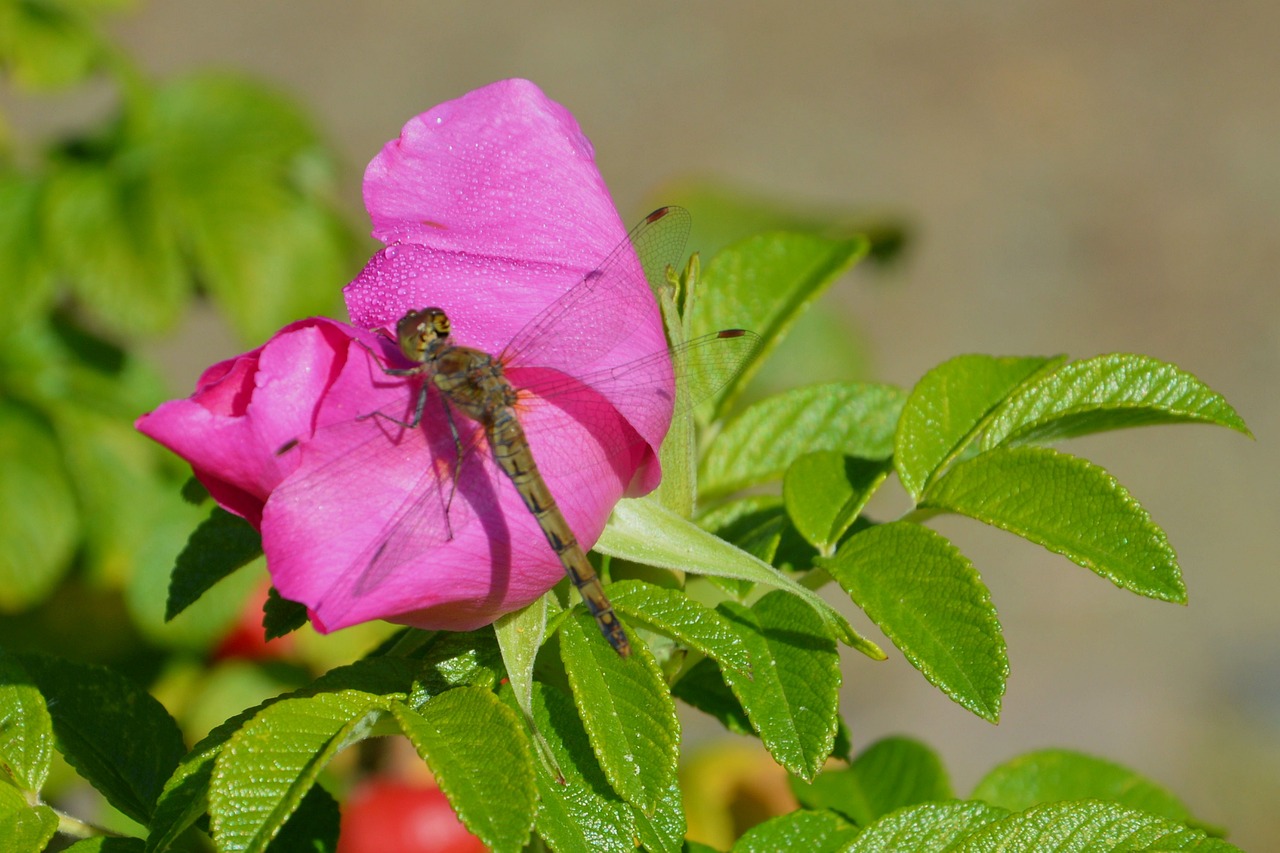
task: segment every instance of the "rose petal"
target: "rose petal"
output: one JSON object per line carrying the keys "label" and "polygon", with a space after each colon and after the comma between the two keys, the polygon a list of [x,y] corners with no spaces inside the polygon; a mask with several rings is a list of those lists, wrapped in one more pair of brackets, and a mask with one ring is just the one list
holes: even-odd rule
{"label": "rose petal", "polygon": [[375,237],[385,243],[409,242],[438,250],[586,270],[620,242],[626,232],[593,160],[593,150],[573,116],[528,80],[512,79],[494,83],[433,108],[406,123],[399,138],[388,143],[367,168],[364,181],[365,204],[373,220]]}
{"label": "rose petal", "polygon": [[276,453],[287,443],[308,437],[315,428],[315,411],[329,384],[337,353],[344,350],[355,330],[333,321],[319,319],[300,321],[284,328],[262,347],[208,369],[192,397],[170,401],[136,420],[136,428],[192,463],[195,474],[223,507],[258,525],[264,500],[297,462],[293,457]]}

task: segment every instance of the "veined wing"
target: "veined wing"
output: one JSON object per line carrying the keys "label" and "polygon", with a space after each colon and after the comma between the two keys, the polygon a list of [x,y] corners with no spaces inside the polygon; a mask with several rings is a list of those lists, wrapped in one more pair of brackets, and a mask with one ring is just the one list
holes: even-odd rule
{"label": "veined wing", "polygon": [[689,212],[680,207],[662,207],[647,215],[610,254],[560,297],[541,310],[510,340],[499,358],[505,366],[550,368],[585,380],[609,353],[617,353],[614,364],[629,363],[664,349],[660,324],[655,322],[658,309],[654,291],[664,283],[666,269],[680,261],[690,228]]}

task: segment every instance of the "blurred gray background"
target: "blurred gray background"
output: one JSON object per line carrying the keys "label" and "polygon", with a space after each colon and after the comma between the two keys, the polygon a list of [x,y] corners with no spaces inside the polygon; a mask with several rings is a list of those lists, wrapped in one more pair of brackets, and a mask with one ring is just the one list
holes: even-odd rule
{"label": "blurred gray background", "polygon": [[[1276,616],[1277,403],[1273,389],[1280,367],[1280,3],[758,3],[503,4],[165,0],[117,23],[116,32],[157,75],[216,65],[267,76],[309,104],[345,159],[353,208],[364,163],[415,113],[498,78],[526,76],[573,111],[597,148],[599,165],[627,219],[641,215],[659,183],[681,176],[711,176],[790,201],[900,213],[913,222],[915,241],[905,262],[886,275],[857,271],[825,298],[867,342],[873,378],[909,386],[929,367],[960,352],[1090,355],[1123,349],[1175,361],[1227,396],[1259,436],[1256,443],[1224,430],[1186,426],[1114,434],[1068,445],[1110,469],[1169,531],[1192,595],[1188,609],[1139,599],[1034,546],[960,520],[940,525],[982,569],[1006,627],[1013,669],[1001,724],[993,728],[951,704],[896,655],[882,665],[846,653],[843,709],[859,747],[886,733],[911,733],[940,749],[962,794],[993,763],[1033,747],[1070,746],[1129,764],[1180,793],[1202,819],[1227,825],[1248,850],[1280,849],[1280,620]],[[186,342],[203,365],[235,350],[213,331],[207,340]],[[712,728],[690,718],[687,729],[698,735]]]}

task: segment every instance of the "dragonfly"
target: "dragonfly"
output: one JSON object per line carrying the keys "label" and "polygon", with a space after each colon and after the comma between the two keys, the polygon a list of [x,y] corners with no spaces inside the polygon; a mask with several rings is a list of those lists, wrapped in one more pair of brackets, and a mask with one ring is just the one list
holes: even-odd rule
{"label": "dragonfly", "polygon": [[[589,367],[621,345],[659,309],[650,288],[680,256],[688,230],[688,213],[679,208],[663,207],[648,215],[611,254],[523,327],[498,356],[454,342],[449,314],[437,306],[410,310],[397,322],[394,341],[406,367],[391,366],[372,353],[380,372],[413,388],[409,401],[355,418],[360,424],[379,424],[369,441],[396,441],[395,430],[420,430],[433,397],[442,402],[453,452],[449,470],[425,463],[420,481],[365,550],[342,572],[330,593],[348,591],[358,596],[372,589],[395,569],[420,555],[429,544],[451,540],[456,532],[450,513],[460,486],[467,485],[465,461],[477,445],[486,443],[493,461],[509,479],[609,644],[624,658],[631,646],[600,580],[542,474],[522,422],[522,402],[532,397],[553,402],[563,399],[582,407],[656,408],[679,417],[729,383],[759,348],[760,337],[744,329],[726,329],[595,373]],[[582,458],[553,457],[558,470],[603,467],[645,442],[633,430],[605,430],[599,435],[600,453]],[[319,471],[310,485],[295,487],[306,492],[329,479],[348,476],[349,460]],[[525,367],[539,367],[516,386],[510,375]],[[282,486],[284,500],[304,498],[287,483]],[[676,382],[682,387],[679,403],[669,395]]]}

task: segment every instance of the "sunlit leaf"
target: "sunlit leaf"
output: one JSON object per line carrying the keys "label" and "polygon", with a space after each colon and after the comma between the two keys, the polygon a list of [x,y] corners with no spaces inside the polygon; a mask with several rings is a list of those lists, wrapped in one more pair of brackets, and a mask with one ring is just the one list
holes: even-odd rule
{"label": "sunlit leaf", "polygon": [[1092,800],[1053,803],[1034,807],[990,823],[946,849],[960,853],[983,853],[994,850],[1022,853],[1071,853],[1088,850],[1115,850],[1212,853],[1238,853],[1239,848],[1168,819],[1115,804]]}
{"label": "sunlit leaf", "polygon": [[1045,442],[1102,431],[1157,424],[1197,422],[1221,425],[1250,436],[1247,426],[1226,400],[1191,374],[1174,365],[1141,355],[1111,354],[1069,363],[1024,385],[999,408],[982,438],[983,449],[1014,443]]}
{"label": "sunlit leaf", "polygon": [[222,849],[262,851],[294,812],[322,770],[343,747],[369,736],[372,725],[386,713],[390,700],[354,689],[305,697],[281,700],[261,710],[223,745],[217,757],[209,793],[209,811],[213,836]]}
{"label": "sunlit leaf", "polygon": [[743,634],[752,655],[751,677],[730,670],[722,672],[771,754],[790,772],[803,778],[813,778],[831,752],[838,724],[838,696],[841,679],[838,651],[817,614],[783,591],[774,591],[761,598],[749,609],[732,602],[724,602],[722,611],[743,630],[749,625],[757,627],[764,642],[753,644],[750,630]]}
{"label": "sunlit leaf", "polygon": [[1098,573],[1120,587],[1156,599],[1184,603],[1187,596],[1175,554],[1162,529],[1153,522],[1144,508],[1105,470],[1087,461],[1045,448],[1019,447],[995,449],[958,464],[928,489],[919,505],[923,508],[953,511],[1017,534]]}
{"label": "sunlit leaf", "polygon": [[38,794],[43,786],[49,770],[53,751],[53,734],[52,721],[40,692],[19,661],[0,650],[0,772],[30,796]]}
{"label": "sunlit leaf", "polygon": [[810,452],[829,450],[872,460],[888,459],[892,455],[894,430],[905,395],[891,386],[855,383],[835,383],[795,389],[754,404],[729,421],[706,450],[698,483],[703,497],[715,497],[781,479],[787,468],[799,457]]}
{"label": "sunlit leaf", "polygon": [[799,457],[788,469],[783,482],[783,496],[788,515],[798,531],[821,553],[830,554],[858,517],[866,503],[888,476],[890,465],[888,460],[873,461],[852,457],[833,451],[820,451]]}
{"label": "sunlit leaf", "polygon": [[558,779],[547,762],[535,762],[539,795],[536,829],[539,836],[557,853],[600,850],[609,853],[633,853],[636,846],[635,810],[617,795],[599,767],[585,730],[571,700],[558,690],[535,681],[533,695],[534,720],[538,730],[545,733],[556,765],[564,775]]}
{"label": "sunlit leaf", "polygon": [[464,687],[447,691],[429,700],[416,711],[398,703],[391,708],[405,734],[430,767],[440,787],[467,829],[496,851],[519,851],[527,840],[534,822],[537,803],[534,763],[530,743],[516,714],[487,689]]}
{"label": "sunlit leaf", "polygon": [[594,622],[583,615],[565,620],[560,630],[561,653],[576,705],[600,765],[613,788],[623,799],[645,812],[652,812],[676,779],[680,727],[673,702],[657,664],[642,643],[635,642],[631,656],[623,659],[595,634]]}
{"label": "sunlit leaf", "polygon": [[740,328],[753,331],[763,338],[763,349],[738,379],[721,393],[717,405],[719,413],[725,411],[759,365],[786,334],[806,307],[868,251],[868,244],[864,237],[830,238],[812,234],[779,232],[748,237],[718,252],[702,272],[701,286],[694,296],[688,319],[691,338],[727,328]]}
{"label": "sunlit leaf", "polygon": [[192,282],[184,264],[177,235],[157,195],[150,161],[143,151],[114,150],[103,160],[69,160],[60,163],[50,176],[44,199],[43,230],[57,237],[48,244],[58,270],[66,278],[79,303],[103,324],[120,334],[154,333],[171,327],[176,322],[191,290]]}
{"label": "sunlit leaf", "polygon": [[928,371],[917,383],[908,397],[895,433],[894,465],[904,487],[913,498],[917,498],[937,472],[963,450],[996,408],[1012,392],[1039,372],[1061,363],[1065,359],[998,357],[974,354],[955,357]]}
{"label": "sunlit leaf", "polygon": [[990,594],[970,562],[940,534],[909,522],[895,522],[866,529],[846,541],[833,557],[818,561],[927,679],[962,706],[992,723],[998,719],[1008,668],[1005,646]]}
{"label": "sunlit leaf", "polygon": [[[0,170],[0,303],[6,307],[0,314],[0,330],[9,333],[33,321],[49,307],[55,297],[55,279],[46,255],[42,250],[39,215],[41,199],[41,185],[37,180],[18,174]],[[0,32],[4,32],[4,25],[0,22]]]}
{"label": "sunlit leaf", "polygon": [[5,849],[21,853],[42,851],[58,829],[58,815],[51,807],[41,804],[33,805],[15,788],[6,784],[0,784],[0,838],[4,841]]}
{"label": "sunlit leaf", "polygon": [[594,551],[639,563],[705,575],[764,584],[787,591],[801,598],[817,611],[838,638],[872,658],[883,659],[883,652],[871,642],[862,637],[822,598],[769,565],[704,530],[695,524],[665,509],[653,501],[636,499],[619,501]]}
{"label": "sunlit leaf", "polygon": [[200,75],[166,84],[155,94],[147,143],[153,149],[158,191],[190,243],[199,273],[223,312],[246,340],[262,340],[286,322],[309,315],[335,312],[341,287],[356,270],[354,241],[335,212],[332,198],[332,167],[313,127],[294,103],[252,81],[228,76]]}
{"label": "sunlit leaf", "polygon": [[731,853],[774,853],[778,851],[804,850],[808,853],[832,853],[846,849],[847,845],[858,835],[858,829],[833,812],[825,811],[809,811],[801,809],[769,819],[747,831],[731,848]]}
{"label": "sunlit leaf", "polygon": [[672,637],[689,647],[716,660],[723,667],[735,669],[749,676],[751,667],[749,655],[736,630],[716,611],[692,599],[682,591],[662,588],[635,580],[612,583],[609,588],[610,599],[615,608],[628,617],[628,621]]}
{"label": "sunlit leaf", "polygon": [[953,845],[989,824],[1006,816],[1008,811],[979,802],[947,802],[926,804],[902,809],[890,814],[867,827],[847,849],[847,853],[898,853],[905,850],[914,853],[947,853],[957,848]]}

